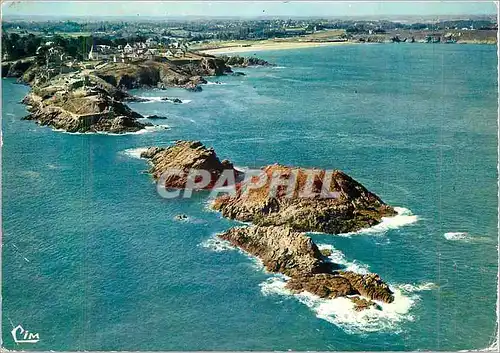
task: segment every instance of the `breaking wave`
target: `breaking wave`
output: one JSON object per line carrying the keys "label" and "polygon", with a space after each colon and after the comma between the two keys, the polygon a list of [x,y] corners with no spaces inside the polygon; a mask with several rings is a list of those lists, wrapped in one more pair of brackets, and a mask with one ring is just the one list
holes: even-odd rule
{"label": "breaking wave", "polygon": [[447,240],[454,241],[470,241],[471,239],[470,235],[466,232],[448,232],[444,234],[444,236]]}
{"label": "breaking wave", "polygon": [[169,99],[164,99],[166,98],[165,96],[159,97],[158,97],[138,96],[137,98],[146,100],[147,101],[139,102],[137,103],[154,103],[163,102],[177,104],[186,104],[191,102],[193,100],[185,99],[181,99],[181,103],[174,102],[172,99],[175,99],[175,97],[173,98],[169,97]]}
{"label": "breaking wave", "polygon": [[438,287],[437,285],[431,282],[426,282],[428,283],[416,284],[405,284],[400,286],[401,290],[402,290],[408,293],[412,293],[416,292],[427,291],[435,289],[439,288]]}
{"label": "breaking wave", "polygon": [[216,234],[199,244],[199,246],[217,252],[221,252],[231,250],[236,250],[237,248],[235,247],[229,242],[220,238]]}
{"label": "breaking wave", "polygon": [[[374,307],[356,312],[354,304],[349,298],[343,297],[332,299],[325,299],[307,292],[294,294],[286,288],[287,276],[278,273],[260,284],[261,293],[266,296],[276,295],[285,296],[296,299],[307,306],[315,313],[316,317],[331,323],[350,334],[361,334],[380,331],[396,333],[401,331],[400,324],[405,321],[413,321],[414,318],[409,311],[420,298],[416,293],[422,291],[431,290],[437,287],[432,283],[416,284],[390,285],[391,289],[394,293],[395,302],[387,303],[374,301],[380,309]],[[345,256],[342,252],[327,244],[317,245],[320,250],[327,249],[331,251],[330,260],[345,266],[346,270],[364,274],[369,272],[369,266],[355,261],[351,262],[346,260]]]}
{"label": "breaking wave", "polygon": [[207,81],[206,85],[227,85],[227,83],[223,82],[215,82]]}
{"label": "breaking wave", "polygon": [[121,151],[121,153],[129,157],[137,159],[142,159],[140,156],[142,152],[144,152],[149,148],[141,147],[139,148],[135,148],[127,149],[123,151]]}
{"label": "breaking wave", "polygon": [[103,135],[116,136],[135,135],[139,135],[143,134],[162,130],[167,130],[171,128],[167,125],[157,125],[153,126],[147,126],[143,129],[133,132],[120,133],[98,132],[69,132],[62,129],[51,129],[56,132],[60,132],[65,134],[76,135]]}
{"label": "breaking wave", "polygon": [[388,231],[393,229],[397,229],[417,222],[419,218],[418,216],[413,214],[409,209],[401,207],[394,207],[394,209],[397,213],[397,215],[392,217],[382,217],[382,221],[378,224],[369,228],[365,228],[355,232],[346,233],[337,235],[343,236],[347,236],[363,234],[371,234],[384,233]]}
{"label": "breaking wave", "polygon": [[380,309],[374,307],[360,311],[356,311],[354,303],[348,298],[342,297],[331,299],[324,299],[307,292],[303,292],[295,295],[286,288],[286,277],[281,275],[272,277],[260,284],[262,294],[266,296],[276,295],[293,297],[310,308],[315,313],[316,317],[324,320],[340,328],[350,334],[360,334],[381,331],[395,333],[401,332],[400,323],[406,321],[413,321],[414,318],[409,311],[420,298],[415,294],[407,294],[402,289],[397,286],[390,286],[393,291],[395,300],[391,303],[386,303],[374,301]]}
{"label": "breaking wave", "polygon": [[347,261],[344,254],[339,250],[335,249],[332,245],[328,244],[318,244],[318,248],[321,250],[329,250],[331,254],[328,256],[328,260],[333,263],[341,265],[345,267],[344,270],[350,271],[362,274],[366,274],[370,272],[369,270],[369,266],[358,262],[355,260],[351,262]]}

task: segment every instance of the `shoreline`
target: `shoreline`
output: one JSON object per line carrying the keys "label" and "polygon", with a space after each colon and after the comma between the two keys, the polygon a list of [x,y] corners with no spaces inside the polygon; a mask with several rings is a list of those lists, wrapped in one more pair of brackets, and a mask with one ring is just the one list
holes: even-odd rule
{"label": "shoreline", "polygon": [[286,50],[306,48],[330,46],[339,45],[348,45],[359,44],[361,43],[350,42],[346,41],[344,42],[268,42],[252,44],[243,46],[243,45],[226,46],[224,47],[209,49],[194,49],[199,53],[212,55],[221,54],[244,53],[264,51],[273,50]]}

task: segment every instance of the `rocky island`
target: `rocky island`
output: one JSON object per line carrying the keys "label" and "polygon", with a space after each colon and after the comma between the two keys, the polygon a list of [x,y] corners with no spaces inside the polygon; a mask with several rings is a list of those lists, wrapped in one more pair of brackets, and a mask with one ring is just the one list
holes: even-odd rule
{"label": "rocky island", "polygon": [[[333,263],[303,231],[320,231],[334,233],[352,232],[379,223],[382,217],[396,214],[393,208],[387,205],[377,196],[343,172],[336,170],[329,174],[325,171],[313,170],[316,177],[309,180],[313,190],[320,191],[328,185],[323,181],[331,179],[328,184],[331,191],[335,190],[338,197],[323,199],[319,192],[316,197],[303,198],[299,191],[308,182],[307,169],[297,169],[297,182],[290,198],[286,196],[282,188],[277,191],[276,196],[270,197],[271,180],[245,194],[245,187],[253,180],[242,178],[242,172],[235,170],[232,163],[226,160],[220,161],[212,148],[208,148],[198,141],[177,141],[174,145],[167,147],[151,147],[142,153],[140,157],[148,159],[152,166],[149,171],[155,180],[160,180],[162,174],[169,170],[176,169],[185,172],[182,177],[170,177],[162,180],[167,188],[185,188],[187,183],[186,175],[190,169],[210,171],[211,181],[202,189],[211,189],[224,170],[229,170],[236,175],[236,196],[221,196],[216,198],[212,205],[215,210],[219,210],[224,217],[250,222],[255,225],[232,228],[218,235],[222,239],[260,259],[268,271],[283,274],[289,277],[286,286],[290,291],[297,293],[308,292],[323,298],[349,297],[353,302],[357,311],[378,306],[374,301],[390,303],[394,300],[394,296],[388,285],[376,274],[361,274],[345,270],[341,265]],[[261,168],[266,175],[272,175],[279,171],[283,177],[291,174],[291,168],[277,165]]]}
{"label": "rocky island", "polygon": [[[218,197],[211,206],[225,217],[264,226],[273,225],[286,225],[297,231],[335,233],[333,234],[352,232],[378,224],[384,216],[392,216],[396,214],[393,208],[387,205],[376,195],[370,192],[362,185],[343,172],[338,170],[333,171],[329,174],[322,170],[295,168],[279,165],[270,165],[261,169],[267,176],[265,184],[261,187],[245,191],[245,185],[241,183],[236,196],[229,195]],[[291,197],[287,197],[284,189],[279,189],[274,195],[270,192],[273,174],[277,173],[285,178],[291,177],[292,172],[296,172],[296,184]],[[308,182],[308,175],[315,175],[314,179],[310,178],[313,195],[309,197],[300,197],[300,193],[305,187]],[[337,192],[336,197],[321,197],[321,190],[326,186],[329,192]],[[325,177],[330,179],[325,183]]]}
{"label": "rocky island", "polygon": [[172,188],[185,189],[190,170],[204,170],[210,172],[210,183],[202,188],[205,189],[210,189],[222,174],[224,170],[229,170],[234,175],[235,179],[239,178],[240,172],[234,169],[233,164],[227,160],[220,161],[213,148],[206,148],[200,141],[177,141],[174,145],[166,148],[156,147],[151,147],[141,153],[141,157],[149,160],[152,166],[149,171],[155,180],[159,180],[162,174],[168,171],[175,170],[183,171],[183,175],[172,175],[164,179],[166,188]]}
{"label": "rocky island", "polygon": [[[293,231],[289,226],[249,226],[247,227],[236,227],[218,235],[222,239],[229,241],[233,245],[239,247],[245,251],[261,259],[266,269],[271,272],[286,274],[290,278],[287,282],[286,287],[293,292],[299,293],[305,291],[316,295],[322,298],[353,297],[353,301],[357,308],[363,308],[377,305],[372,300],[390,303],[394,300],[393,293],[387,284],[383,282],[377,274],[360,274],[350,271],[343,271],[340,266],[329,261],[327,257],[323,255],[311,238],[300,232]],[[359,296],[366,298],[361,300]]]}

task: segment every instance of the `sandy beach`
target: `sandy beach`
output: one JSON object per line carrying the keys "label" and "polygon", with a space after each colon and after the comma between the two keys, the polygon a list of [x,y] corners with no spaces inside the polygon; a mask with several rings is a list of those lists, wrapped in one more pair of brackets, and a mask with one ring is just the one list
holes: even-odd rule
{"label": "sandy beach", "polygon": [[210,49],[198,49],[197,51],[201,53],[214,55],[219,54],[226,54],[243,53],[263,51],[272,50],[284,50],[305,48],[327,46],[338,45],[342,45],[357,44],[352,42],[297,42],[299,41],[279,42],[269,41],[267,42],[257,42],[254,44],[236,44],[236,42],[234,46],[229,45],[218,48]]}

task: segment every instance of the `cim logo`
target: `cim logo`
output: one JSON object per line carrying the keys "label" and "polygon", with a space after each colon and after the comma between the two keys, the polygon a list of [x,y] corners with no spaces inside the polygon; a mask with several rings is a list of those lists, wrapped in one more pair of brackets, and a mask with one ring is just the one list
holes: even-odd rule
{"label": "cim logo", "polygon": [[17,325],[11,332],[12,336],[16,344],[23,343],[37,343],[40,339],[39,334],[30,332],[29,331],[24,329],[21,325]]}

